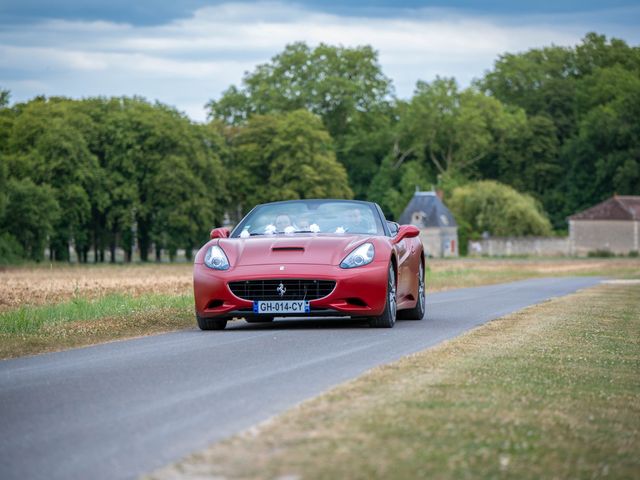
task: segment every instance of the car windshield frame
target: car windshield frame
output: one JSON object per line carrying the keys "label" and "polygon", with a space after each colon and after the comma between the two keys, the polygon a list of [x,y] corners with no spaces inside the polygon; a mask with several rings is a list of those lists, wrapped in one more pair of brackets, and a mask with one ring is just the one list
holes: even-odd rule
{"label": "car windshield frame", "polygon": [[[388,236],[389,234],[386,223],[378,206],[374,203],[356,200],[332,199],[305,199],[274,202],[257,205],[239,222],[230,234],[229,238],[245,238],[269,236],[294,236],[302,234],[314,234]],[[289,217],[289,226],[284,226],[288,221],[280,216]],[[265,218],[273,218],[269,223]]]}

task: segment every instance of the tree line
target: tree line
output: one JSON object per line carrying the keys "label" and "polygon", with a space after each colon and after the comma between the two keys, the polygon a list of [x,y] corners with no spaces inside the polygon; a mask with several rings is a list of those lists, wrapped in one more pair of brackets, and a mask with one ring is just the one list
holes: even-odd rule
{"label": "tree line", "polygon": [[52,259],[67,260],[72,245],[82,261],[105,259],[105,252],[122,248],[128,261],[137,247],[143,261],[166,250],[172,259],[180,248],[189,253],[206,240],[208,229],[228,215],[233,222],[257,203],[279,199],[333,197],[368,199],[378,202],[390,218],[397,218],[418,185],[424,190],[433,186],[444,191],[466,236],[493,233],[543,234],[566,228],[565,217],[613,194],[640,194],[640,48],[590,32],[576,47],[553,46],[500,56],[490,71],[463,90],[452,77],[419,82],[411,99],[395,98],[392,81],[384,75],[375,51],[369,46],[352,48],[294,43],[207,104],[209,122],[197,125],[172,107],[138,98],[91,98],[82,100],[37,97],[30,101],[9,105],[9,91],[0,94],[0,258],[21,257],[39,260],[47,246]]}

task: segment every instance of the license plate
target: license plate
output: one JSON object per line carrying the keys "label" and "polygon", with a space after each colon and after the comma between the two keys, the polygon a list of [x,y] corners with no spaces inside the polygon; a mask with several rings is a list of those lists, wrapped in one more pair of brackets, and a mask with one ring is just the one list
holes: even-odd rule
{"label": "license plate", "polygon": [[279,314],[302,313],[309,313],[310,311],[309,301],[254,301],[253,308],[254,313],[263,314]]}

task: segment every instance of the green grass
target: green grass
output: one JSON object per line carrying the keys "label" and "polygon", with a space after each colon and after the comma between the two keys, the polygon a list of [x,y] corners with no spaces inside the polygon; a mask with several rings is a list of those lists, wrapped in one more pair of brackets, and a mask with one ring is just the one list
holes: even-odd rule
{"label": "green grass", "polygon": [[79,298],[48,306],[26,306],[0,313],[0,359],[55,351],[139,336],[147,335],[194,327],[193,295],[173,296],[169,295],[147,294],[136,296],[120,294],[109,294],[94,300]]}
{"label": "green grass", "polygon": [[152,478],[241,478],[370,479],[374,478],[423,479],[509,478],[520,479],[559,478],[638,478],[640,463],[640,285],[602,285],[529,308],[487,324],[439,346],[372,371],[247,432],[217,444],[153,474]]}
{"label": "green grass", "polygon": [[189,295],[180,296],[144,295],[137,297],[121,294],[111,294],[93,301],[82,298],[77,298],[70,301],[52,305],[32,307],[26,306],[0,313],[0,334],[30,334],[38,332],[45,326],[51,326],[65,322],[88,321],[104,318],[116,318],[158,309],[182,309],[193,308],[193,297]]}

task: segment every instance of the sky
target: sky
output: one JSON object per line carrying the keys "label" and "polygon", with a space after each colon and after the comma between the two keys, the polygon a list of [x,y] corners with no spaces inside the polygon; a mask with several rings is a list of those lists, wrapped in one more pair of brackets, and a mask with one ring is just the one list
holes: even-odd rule
{"label": "sky", "polygon": [[399,0],[355,1],[337,0],[316,1],[116,0],[0,0],[0,88],[9,89],[14,102],[27,100],[37,95],[73,97],[137,95],[174,106],[196,121],[206,121],[205,103],[217,98],[232,84],[240,85],[244,74],[279,53],[289,43],[303,41],[312,46],[323,43],[348,47],[370,45],[377,50],[383,71],[393,82],[398,98],[410,98],[418,80],[431,81],[437,76],[455,77],[464,88],[492,66],[498,55],[507,52],[518,52],[551,44],[569,46],[579,43],[586,33],[591,31],[622,39],[633,45],[640,45],[640,0],[578,1],[495,0],[482,2],[466,0],[436,1]]}

